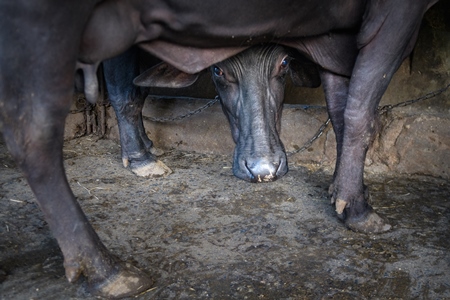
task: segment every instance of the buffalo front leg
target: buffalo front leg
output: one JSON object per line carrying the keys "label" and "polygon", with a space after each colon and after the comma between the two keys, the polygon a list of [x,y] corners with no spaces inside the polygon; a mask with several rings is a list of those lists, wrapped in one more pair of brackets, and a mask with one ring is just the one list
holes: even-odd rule
{"label": "buffalo front leg", "polygon": [[[58,242],[64,256],[64,265],[68,282],[74,282],[82,274],[86,276],[92,293],[105,297],[114,298],[137,294],[147,289],[152,285],[152,281],[146,274],[135,268],[122,263],[112,256],[97,236],[77,202],[69,186],[64,170],[62,152],[65,116],[68,111],[71,97],[71,89],[60,97],[47,94],[48,89],[34,89],[32,94],[25,85],[20,92],[15,93],[14,99],[9,92],[1,95],[9,101],[0,101],[2,107],[0,118],[4,140],[28,182],[51,230]],[[8,89],[4,87],[3,92]]]}
{"label": "buffalo front leg", "polygon": [[[32,116],[25,122],[18,119],[13,127],[12,119],[7,120],[3,125],[4,138],[11,152],[24,174],[34,193],[47,222],[63,253],[65,271],[69,282],[74,282],[82,274],[87,277],[91,291],[95,294],[110,298],[114,298],[132,295],[148,289],[152,284],[152,280],[145,274],[136,268],[123,263],[114,258],[102,243],[86,218],[69,187],[63,167],[62,150],[63,138],[64,116],[42,115],[38,118]],[[45,120],[45,125],[41,123]]]}
{"label": "buffalo front leg", "polygon": [[[336,204],[336,200],[334,195],[336,180],[343,152],[344,130],[344,114],[348,97],[349,82],[349,78],[332,73],[325,70],[321,70],[321,78],[326,98],[327,108],[333,127],[336,139],[336,162],[333,177],[333,181],[329,188],[329,192],[331,199],[331,204]],[[363,184],[364,192],[364,196],[367,201],[368,195],[368,188]],[[345,221],[345,213],[338,213],[339,218]],[[347,204],[343,202],[339,202],[338,205]],[[375,215],[371,216],[375,218]]]}
{"label": "buffalo front leg", "polygon": [[0,126],[7,146],[28,182],[49,226],[63,253],[66,275],[69,281],[73,282],[82,274],[86,277],[94,293],[104,297],[115,298],[136,294],[149,288],[153,281],[145,274],[116,260],[101,242],[82,211],[69,186],[64,170],[62,153],[65,118],[68,114],[73,93],[74,75],[79,44],[84,25],[92,10],[93,2],[68,2],[63,5],[58,5],[53,1],[26,2],[22,1],[10,2],[0,1],[0,35],[2,39],[0,46]]}
{"label": "buffalo front leg", "polygon": [[165,164],[156,159],[155,155],[161,154],[161,151],[155,148],[152,141],[147,136],[143,125],[142,114],[142,110],[145,98],[141,94],[139,88],[133,85],[133,80],[139,73],[139,65],[137,51],[136,47],[131,49],[115,58],[105,61],[103,65],[106,84],[110,101],[115,111],[119,129],[122,157],[124,167],[130,167],[131,171],[139,176],[165,176],[172,172]]}
{"label": "buffalo front leg", "polygon": [[16,120],[21,126],[11,126],[11,119],[4,123],[3,129],[4,137],[8,147],[24,174],[34,193],[47,222],[63,253],[65,271],[69,282],[74,282],[82,274],[87,277],[92,292],[105,297],[113,298],[131,295],[144,291],[152,285],[152,280],[145,274],[138,269],[120,262],[108,252],[91,226],[76,200],[68,184],[63,167],[62,151],[64,120],[63,116],[42,115],[39,121],[46,120],[44,125],[35,122],[36,118],[27,119],[27,123]]}
{"label": "buffalo front leg", "polygon": [[[392,228],[373,209],[369,203],[369,193],[367,188],[364,184],[364,165],[367,151],[376,131],[377,123],[377,107],[393,75],[403,60],[410,52],[415,41],[421,18],[425,9],[419,4],[411,6],[405,1],[394,9],[396,13],[389,14],[386,19],[378,20],[371,19],[371,13],[370,8],[367,19],[376,24],[363,24],[359,37],[360,49],[353,71],[349,87],[349,91],[343,115],[343,128],[342,147],[338,159],[332,193],[332,200],[335,204],[338,216],[345,221],[346,226],[353,230],[361,232],[383,232]],[[383,7],[389,11],[393,7]],[[381,7],[374,7],[375,12]],[[392,4],[382,2],[387,6]]]}

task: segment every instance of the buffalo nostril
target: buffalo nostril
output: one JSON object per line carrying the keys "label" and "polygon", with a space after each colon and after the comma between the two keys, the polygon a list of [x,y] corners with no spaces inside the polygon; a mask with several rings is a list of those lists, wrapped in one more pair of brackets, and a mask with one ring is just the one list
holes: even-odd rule
{"label": "buffalo nostril", "polygon": [[263,159],[265,160],[260,160],[251,164],[246,164],[246,166],[248,170],[251,174],[253,178],[253,181],[258,182],[268,182],[273,181],[277,179],[277,174],[280,164],[279,162],[268,162],[270,161]]}

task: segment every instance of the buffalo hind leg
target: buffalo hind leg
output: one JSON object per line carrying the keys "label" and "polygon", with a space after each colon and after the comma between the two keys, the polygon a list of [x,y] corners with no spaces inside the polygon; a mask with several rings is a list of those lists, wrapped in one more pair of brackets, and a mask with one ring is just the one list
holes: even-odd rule
{"label": "buffalo hind leg", "polygon": [[336,140],[336,159],[335,168],[333,176],[333,181],[330,186],[329,191],[331,198],[331,203],[334,204],[335,200],[333,196],[334,184],[342,153],[342,148],[344,133],[344,113],[348,96],[349,78],[335,74],[326,70],[322,69],[320,73],[322,84],[324,90],[327,107],[327,111],[331,121]]}

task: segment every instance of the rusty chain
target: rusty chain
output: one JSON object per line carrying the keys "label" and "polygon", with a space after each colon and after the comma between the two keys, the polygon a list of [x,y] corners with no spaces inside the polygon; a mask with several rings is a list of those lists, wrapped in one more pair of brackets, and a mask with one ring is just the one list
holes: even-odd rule
{"label": "rusty chain", "polygon": [[[210,107],[220,100],[218,95],[214,99],[190,98],[182,97],[183,99],[198,100],[211,100],[204,105],[196,109],[185,114],[170,118],[155,118],[151,117],[143,116],[144,119],[159,123],[178,121],[190,117],[199,113]],[[442,88],[428,93],[423,96],[413,99],[402,102],[392,105],[385,105],[378,108],[379,115],[385,114],[395,108],[407,106],[417,102],[429,99],[437,96],[441,94],[447,90],[450,86],[448,83],[446,86]],[[325,131],[331,121],[329,116],[326,121],[322,124],[312,138],[309,139],[303,146],[288,153],[289,156],[297,153],[302,152],[311,146]],[[80,109],[70,111],[71,114],[87,111],[92,111],[94,106],[85,101],[85,106]],[[165,98],[163,95],[159,98]],[[80,101],[80,98],[77,100]],[[105,105],[104,103],[101,105]]]}

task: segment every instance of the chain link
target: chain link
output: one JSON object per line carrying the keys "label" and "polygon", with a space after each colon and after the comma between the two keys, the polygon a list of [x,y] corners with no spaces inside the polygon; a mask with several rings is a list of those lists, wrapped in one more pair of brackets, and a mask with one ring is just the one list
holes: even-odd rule
{"label": "chain link", "polygon": [[77,105],[76,106],[79,104],[83,105],[83,107],[78,109],[72,110],[69,111],[70,114],[74,114],[93,110],[93,108],[94,106],[87,101],[83,94],[79,94],[76,101]]}

